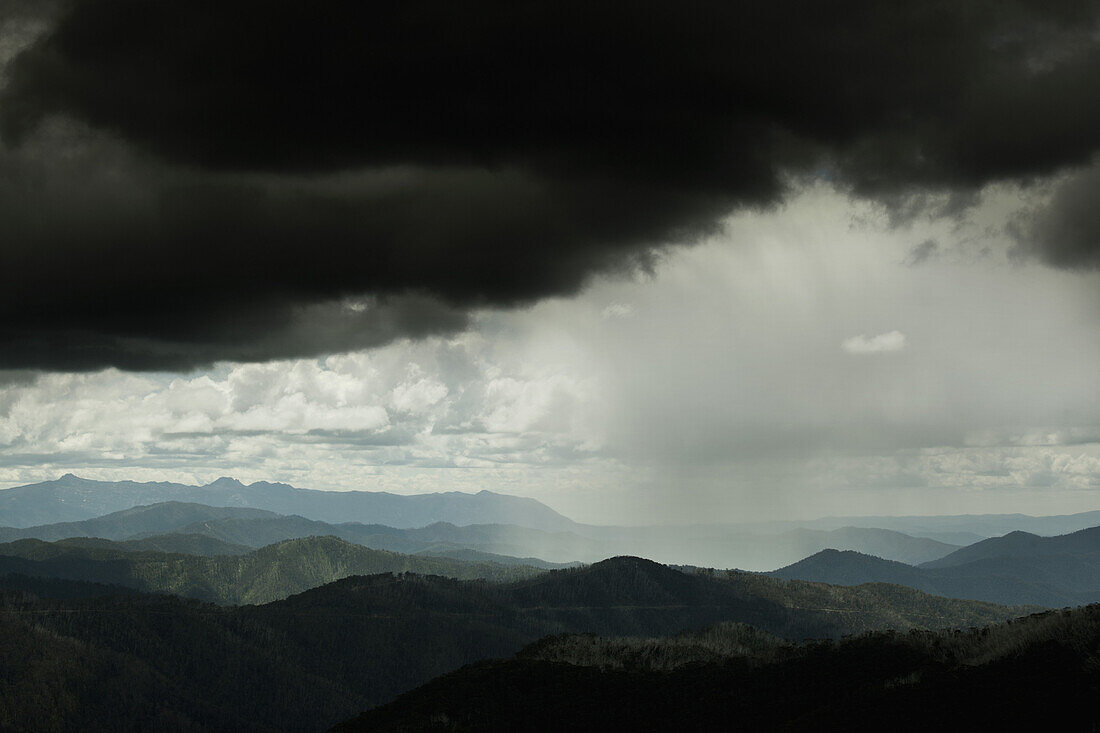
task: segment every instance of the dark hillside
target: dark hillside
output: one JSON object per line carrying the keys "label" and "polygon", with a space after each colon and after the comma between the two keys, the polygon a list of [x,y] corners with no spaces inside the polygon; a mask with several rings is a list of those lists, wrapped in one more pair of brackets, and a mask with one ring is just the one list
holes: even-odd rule
{"label": "dark hillside", "polygon": [[871,582],[888,582],[924,590],[929,589],[925,584],[925,574],[912,566],[851,551],[824,550],[798,562],[768,574],[775,577],[787,579],[796,579],[844,585],[855,585]]}
{"label": "dark hillside", "polygon": [[1006,604],[1019,604],[1061,607],[1100,602],[1100,528],[1092,528],[1064,536],[1044,537],[1018,532],[977,543],[938,561],[915,567],[850,552],[824,551],[768,574],[776,577],[848,585],[874,582],[900,584],[936,595]]}
{"label": "dark hillside", "polygon": [[520,579],[543,573],[541,569],[524,566],[468,562],[441,558],[410,556],[353,545],[333,537],[315,537],[286,541],[237,556],[222,555],[211,557],[148,551],[134,551],[126,542],[122,548],[106,540],[71,540],[49,543],[27,539],[0,546],[0,574],[11,572],[29,575],[121,585],[143,591],[173,593],[219,603],[262,603],[279,599],[351,575],[391,572],[416,572],[464,578],[485,578],[500,581]]}
{"label": "dark hillside", "polygon": [[702,634],[670,640],[603,640],[592,637],[547,639],[511,660],[483,663],[458,670],[340,726],[336,731],[404,731],[589,730],[608,728],[648,731],[796,730],[800,731],[1042,730],[1056,724],[1068,730],[1094,730],[1100,723],[1100,712],[1095,703],[1100,686],[1100,607],[1093,606],[1072,611],[1049,613],[970,632],[881,633],[801,646],[784,645],[738,628],[712,630],[712,635],[734,639],[735,643],[717,644]]}
{"label": "dark hillside", "polygon": [[[7,620],[4,633],[21,638],[33,627],[85,650],[89,664],[108,665],[85,674],[80,665],[71,667],[60,646],[49,644],[30,655],[10,660],[12,686],[0,686],[0,710],[23,710],[10,726],[33,729],[35,718],[12,700],[43,693],[43,705],[52,705],[50,695],[71,695],[56,703],[66,729],[142,729],[150,700],[163,699],[161,714],[172,716],[167,728],[222,730],[319,730],[449,671],[482,659],[506,657],[547,634],[594,632],[610,635],[659,636],[723,622],[754,623],[764,633],[790,640],[831,637],[888,626],[969,625],[980,619],[1005,619],[1018,613],[1012,608],[934,598],[897,586],[866,586],[847,590],[741,574],[683,573],[639,558],[616,558],[587,568],[552,571],[535,578],[504,584],[421,575],[388,573],[349,577],[264,605],[224,607],[169,596],[103,595],[112,589],[64,580],[1,576],[0,612]],[[263,550],[270,556],[257,566],[271,571],[246,576],[256,589],[275,578],[292,579],[301,572],[327,573],[340,554],[315,554],[287,542]],[[39,667],[51,670],[58,683],[51,693],[27,687]],[[47,561],[62,559],[73,549],[25,540]],[[89,702],[88,675],[104,675],[104,696]],[[177,556],[191,562],[214,559]]]}
{"label": "dark hillside", "polygon": [[940,559],[924,563],[920,567],[930,569],[938,569],[958,566],[977,561],[998,558],[1023,558],[1046,557],[1060,555],[1100,555],[1100,527],[1093,527],[1068,534],[1050,537],[1044,537],[1019,531],[1011,532],[1003,536],[990,538],[958,550]]}

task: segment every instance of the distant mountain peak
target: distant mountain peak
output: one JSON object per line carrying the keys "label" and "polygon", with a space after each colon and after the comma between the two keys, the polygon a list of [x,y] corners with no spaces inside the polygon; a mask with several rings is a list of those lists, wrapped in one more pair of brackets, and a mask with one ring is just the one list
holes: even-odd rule
{"label": "distant mountain peak", "polygon": [[222,476],[205,486],[205,488],[243,488],[246,486],[241,482],[233,477]]}

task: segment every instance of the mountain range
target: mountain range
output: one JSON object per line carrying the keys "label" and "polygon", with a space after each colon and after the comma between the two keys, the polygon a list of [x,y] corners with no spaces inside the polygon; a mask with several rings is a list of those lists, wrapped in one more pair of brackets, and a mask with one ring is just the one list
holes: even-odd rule
{"label": "mountain range", "polygon": [[[106,585],[14,574],[0,575],[0,664],[10,682],[0,686],[0,706],[7,729],[321,730],[466,663],[508,656],[545,635],[578,632],[651,637],[723,622],[750,623],[767,633],[790,640],[841,636],[873,629],[983,625],[1019,615],[1024,609],[932,597],[915,590],[868,586],[821,596],[823,586],[785,582],[749,573],[684,573],[640,558],[615,558],[584,568],[550,571],[507,583],[390,573],[348,577],[268,604],[224,607],[176,597],[122,591],[103,596]],[[288,554],[289,543],[271,548],[274,554]]]}
{"label": "mountain range", "polygon": [[208,556],[136,550],[124,543],[79,538],[48,543],[30,538],[0,545],[0,575],[11,573],[122,586],[148,592],[171,593],[220,604],[254,604],[278,600],[348,576],[389,572],[412,572],[460,579],[515,580],[538,576],[544,570],[526,565],[454,560],[449,558],[404,555],[355,545],[333,537],[314,537],[284,541],[242,554]]}
{"label": "mountain range", "polygon": [[319,491],[297,488],[281,483],[256,482],[246,485],[233,478],[223,477],[203,486],[196,486],[165,482],[97,481],[66,474],[59,479],[7,489],[0,491],[0,516],[4,525],[22,527],[84,520],[150,503],[169,502],[195,503],[221,507],[252,507],[282,514],[292,514],[327,522],[357,521],[399,527],[419,527],[439,521],[449,521],[457,524],[500,523],[552,530],[569,529],[575,523],[533,499],[483,491],[473,494],[454,492],[408,495],[360,491]]}
{"label": "mountain range", "polygon": [[609,538],[591,526],[574,532],[552,532],[515,525],[485,524],[458,526],[449,522],[437,522],[421,528],[399,528],[349,522],[332,524],[296,517],[218,517],[179,526],[164,525],[164,531],[204,534],[227,542],[256,546],[294,537],[329,534],[372,547],[410,553],[443,552],[464,549],[500,555],[542,559],[560,564],[575,561],[591,562],[621,554],[643,555],[668,562],[683,562],[689,559],[724,567],[775,567],[768,562],[798,559],[826,547],[849,548],[913,563],[939,558],[959,548],[950,545],[887,530],[847,528],[826,532],[814,530],[794,530],[775,536],[740,535],[669,539],[655,534],[613,532]]}
{"label": "mountain range", "polygon": [[916,567],[858,553],[825,550],[772,573],[775,577],[847,585],[863,583],[894,583],[940,595],[998,602],[1028,603],[1058,607],[1100,602],[1100,526],[1060,536],[1044,537],[1019,531],[985,540]]}
{"label": "mountain range", "polygon": [[[144,590],[186,589],[201,598],[226,603],[274,599],[283,596],[257,593],[250,587],[231,594],[227,582],[206,587],[177,579],[148,586],[134,579],[148,577],[147,571],[118,570],[121,553],[136,555],[125,563],[134,566],[142,552],[154,550],[188,556],[205,556],[207,565],[239,566],[252,560],[217,560],[221,556],[244,558],[259,549],[297,538],[333,537],[363,548],[423,558],[462,560],[482,564],[478,577],[511,577],[502,568],[549,569],[621,555],[640,555],[679,565],[770,570],[776,577],[850,585],[868,582],[901,584],[938,595],[1010,604],[1075,605],[1100,599],[1100,528],[1048,537],[1017,531],[962,547],[876,527],[841,527],[833,529],[783,528],[773,533],[731,532],[715,526],[688,533],[679,527],[603,527],[576,523],[529,499],[515,505],[512,498],[485,493],[423,495],[414,509],[432,508],[432,516],[467,517],[473,498],[533,524],[564,524],[570,529],[553,531],[518,524],[433,522],[416,528],[354,521],[329,522],[252,506],[213,506],[191,502],[170,501],[131,507],[97,517],[34,526],[0,527],[0,542],[32,538],[48,541],[67,539],[66,550],[111,553],[116,573],[67,576],[98,582],[122,583]],[[156,485],[164,491],[189,492],[225,502],[289,497],[320,512],[350,493],[352,505],[385,504],[418,498],[355,492],[319,492],[260,482],[249,486],[225,478],[203,487],[125,482],[91,482],[68,475],[57,481],[0,491],[0,506],[13,491],[17,503],[60,512],[82,493],[104,491],[116,499]],[[471,578],[462,570],[432,570],[428,564],[381,565],[361,558],[325,565],[327,571],[304,575],[315,585],[354,573],[412,570]],[[277,585],[285,594],[305,589],[309,585]],[[1007,515],[996,515],[990,522],[1004,522]]]}
{"label": "mountain range", "polygon": [[894,530],[918,537],[926,537],[957,545],[969,545],[986,538],[997,537],[1017,530],[1044,536],[1062,535],[1100,525],[1100,511],[1088,511],[1074,514],[1039,516],[1020,514],[951,515],[913,516],[859,516],[829,517],[795,522],[791,521],[758,523],[744,526],[760,531],[780,532],[796,527],[801,527],[828,530],[843,527],[873,527]]}
{"label": "mountain range", "polygon": [[[515,505],[515,498],[491,494],[437,494],[406,497],[358,492],[318,492],[271,484],[243,485],[227,478],[199,488],[180,485],[92,482],[66,475],[61,480],[0,491],[0,508],[24,507],[23,517],[74,514],[95,506],[118,502],[153,485],[159,493],[202,497],[218,506],[185,501],[167,501],[128,507],[101,516],[42,524],[0,527],[0,542],[26,538],[50,540],[84,536],[118,540],[140,539],[167,533],[204,535],[236,545],[259,547],[290,538],[331,535],[374,548],[409,553],[448,554],[473,551],[522,558],[528,563],[562,564],[579,561],[590,562],[621,554],[645,555],[665,562],[767,570],[797,560],[824,548],[851,549],[916,564],[948,555],[958,546],[878,528],[794,529],[775,534],[731,533],[707,527],[691,533],[675,527],[604,527],[574,523],[531,499]],[[352,521],[356,511],[339,512],[339,523],[316,518],[329,515],[332,503],[346,500],[372,521]],[[271,508],[287,505],[278,498],[287,494],[304,512],[285,516]],[[421,502],[386,525],[396,514],[383,506],[415,499]],[[514,518],[513,524],[490,521],[502,515]],[[425,522],[420,526],[404,526],[416,516]],[[259,506],[240,506],[247,494],[248,502]],[[102,501],[100,490],[114,498]],[[568,529],[546,530],[554,524]],[[15,524],[5,513],[3,522]]]}
{"label": "mountain range", "polygon": [[[689,729],[729,727],[732,713],[741,727],[813,727],[813,721],[850,722],[851,705],[881,706],[883,690],[919,690],[921,695],[950,695],[949,679],[974,695],[1001,677],[1015,648],[1040,670],[1060,659],[1077,671],[1076,643],[1093,616],[1072,616],[1067,656],[1030,641],[1060,636],[1050,621],[1023,627],[1023,647],[1002,626],[988,635],[890,636],[890,630],[984,627],[1046,607],[1100,600],[1100,526],[1052,537],[1017,531],[961,546],[881,527],[602,527],[576,523],[535,502],[492,494],[433,494],[409,504],[404,497],[352,491],[349,499],[282,485],[221,480],[204,487],[154,484],[177,498],[57,521],[0,527],[0,668],[13,671],[0,689],[0,729],[320,730],[346,720],[348,730],[494,729],[533,726],[517,690],[580,727],[608,721],[608,710],[640,729],[663,727],[673,716]],[[0,511],[15,506],[26,517],[76,514],[126,499],[150,484],[89,482],[69,476],[57,481],[0,492]],[[769,574],[729,569],[741,565],[760,565],[778,557],[798,559]],[[816,688],[799,702],[784,696],[782,681]],[[694,713],[678,702],[696,688],[709,700]],[[689,561],[674,566],[635,556],[632,550]],[[1073,674],[1056,678],[1071,692],[1081,680]],[[834,689],[839,669],[849,684]],[[399,525],[432,517],[422,526]]]}
{"label": "mountain range", "polygon": [[641,555],[668,563],[764,570],[787,566],[824,549],[851,550],[912,565],[938,560],[973,542],[1029,526],[1046,535],[1062,527],[1100,526],[1100,511],[1057,517],[1028,517],[1024,515],[978,515],[934,517],[830,518],[799,523],[630,527],[587,525],[572,521],[535,500],[486,492],[467,494],[456,492],[404,496],[380,492],[337,492],[300,489],[283,484],[260,482],[247,485],[227,477],[203,486],[164,483],[110,482],[92,481],[67,474],[59,479],[0,491],[0,529],[0,540],[34,537],[49,540],[86,535],[118,540],[147,538],[157,534],[202,534],[228,543],[256,548],[281,540],[316,535],[331,535],[376,548],[408,553],[442,554],[471,551],[555,564],[596,561],[614,555]]}

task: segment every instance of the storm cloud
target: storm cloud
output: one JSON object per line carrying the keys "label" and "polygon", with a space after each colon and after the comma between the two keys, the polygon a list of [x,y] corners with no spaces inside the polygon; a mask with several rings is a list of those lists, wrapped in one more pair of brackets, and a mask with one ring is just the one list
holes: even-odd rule
{"label": "storm cloud", "polygon": [[1012,224],[1018,243],[1017,253],[1038,256],[1050,264],[1060,267],[1100,270],[1100,161],[1092,166],[1069,176],[1056,187],[1048,203],[1036,211],[1022,215]]}
{"label": "storm cloud", "polygon": [[[828,179],[844,191],[894,204],[927,192],[966,193],[996,181],[1031,181],[1086,164],[1100,148],[1100,51],[1095,2],[773,2],[741,3],[441,2],[304,4],[266,0],[209,1],[75,0],[48,19],[49,27],[6,64],[0,103],[0,215],[4,228],[0,310],[0,369],[188,369],[221,360],[254,361],[346,350],[462,329],[472,308],[528,304],[546,296],[576,293],[593,274],[646,266],[659,248],[696,242],[733,210],[772,205],[807,178]],[[1095,261],[1095,249],[1040,241],[1038,254],[1063,267]],[[34,15],[33,4],[8,3],[4,13]],[[3,24],[1,34],[27,33],[28,24]]]}

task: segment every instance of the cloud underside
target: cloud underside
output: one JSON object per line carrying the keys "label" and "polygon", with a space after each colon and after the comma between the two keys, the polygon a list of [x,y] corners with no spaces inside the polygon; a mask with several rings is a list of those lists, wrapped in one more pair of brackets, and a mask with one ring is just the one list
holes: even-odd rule
{"label": "cloud underside", "polygon": [[[299,3],[244,0],[177,4],[122,0],[77,0],[8,65],[0,105],[0,217],[5,223],[5,266],[0,274],[0,369],[187,369],[220,360],[254,361],[339,351],[462,329],[472,307],[524,305],[546,296],[575,293],[593,274],[645,266],[659,248],[696,241],[737,208],[773,205],[802,177],[827,178],[846,191],[895,205],[926,192],[966,193],[994,181],[1035,179],[1086,166],[1100,147],[1100,54],[1095,3],[635,3],[628,14],[612,3],[329,3],[322,12]],[[1024,249],[1061,267],[1095,267],[1099,261],[1095,220],[1096,176],[1083,175],[1030,224]],[[37,13],[34,4],[13,3],[10,17]]]}

